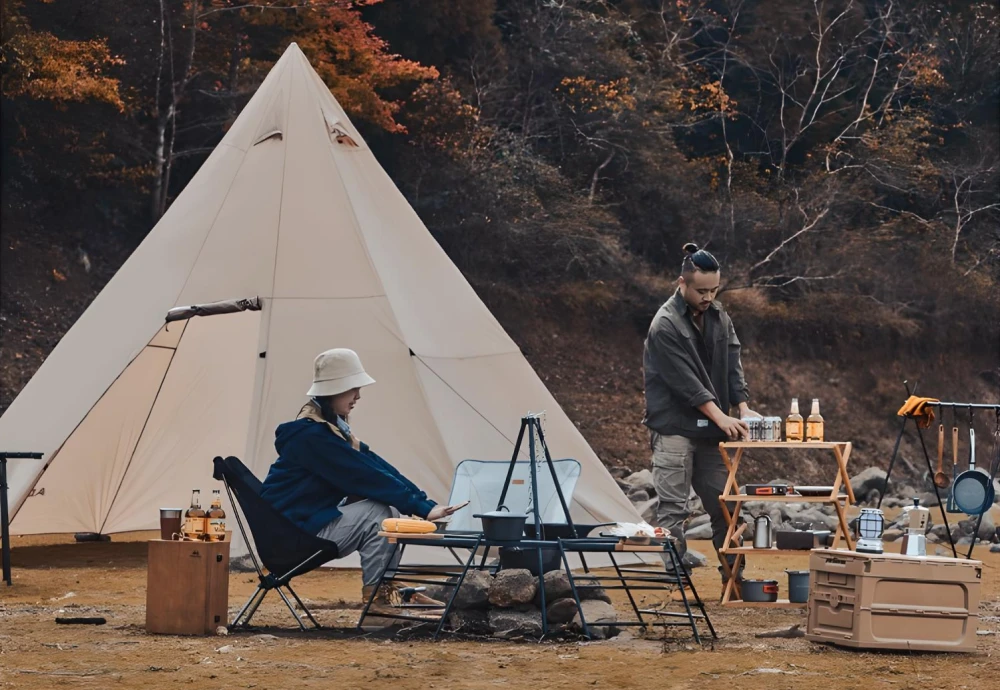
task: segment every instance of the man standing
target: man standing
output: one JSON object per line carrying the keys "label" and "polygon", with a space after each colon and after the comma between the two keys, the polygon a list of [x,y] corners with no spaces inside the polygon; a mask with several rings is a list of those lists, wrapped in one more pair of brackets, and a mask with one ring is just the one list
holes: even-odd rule
{"label": "man standing", "polygon": [[738,406],[740,417],[757,416],[748,406],[749,395],[740,358],[740,344],[729,316],[715,299],[720,286],[720,265],[713,255],[690,243],[686,246],[678,289],[653,318],[645,343],[644,354],[644,373],[646,408],[644,423],[651,430],[652,472],[658,498],[657,522],[676,536],[678,552],[683,556],[687,549],[684,537],[684,522],[689,516],[688,500],[692,487],[700,498],[711,520],[713,543],[717,550],[724,545],[727,525],[719,500],[728,475],[718,448],[719,441],[740,439],[748,435],[748,427],[741,419],[730,416],[731,407]]}

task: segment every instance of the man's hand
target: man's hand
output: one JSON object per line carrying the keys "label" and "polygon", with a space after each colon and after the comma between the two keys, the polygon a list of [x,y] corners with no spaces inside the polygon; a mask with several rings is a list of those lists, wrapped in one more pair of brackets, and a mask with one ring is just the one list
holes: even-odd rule
{"label": "man's hand", "polygon": [[743,421],[727,415],[724,415],[721,419],[716,422],[719,427],[727,436],[731,440],[737,440],[748,437],[749,433],[749,426]]}
{"label": "man's hand", "polygon": [[748,407],[747,403],[742,403],[739,405],[739,409],[741,420],[749,417],[763,417],[763,415],[752,410]]}
{"label": "man's hand", "polygon": [[426,518],[429,521],[435,521],[451,515],[469,504],[469,500],[460,504],[449,506],[438,505],[431,509]]}

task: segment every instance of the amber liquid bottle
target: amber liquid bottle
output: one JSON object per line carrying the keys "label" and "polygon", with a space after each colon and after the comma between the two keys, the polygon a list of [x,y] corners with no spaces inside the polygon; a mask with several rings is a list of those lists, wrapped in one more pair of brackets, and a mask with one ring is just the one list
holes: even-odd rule
{"label": "amber liquid bottle", "polygon": [[819,410],[819,399],[813,399],[810,414],[806,421],[806,440],[822,442],[824,439],[824,421]]}
{"label": "amber liquid bottle", "polygon": [[794,397],[792,400],[790,414],[787,416],[785,424],[785,434],[787,442],[802,442],[804,429],[803,419],[799,412],[798,399]]}
{"label": "amber liquid bottle", "polygon": [[225,512],[221,504],[221,499],[220,490],[216,489],[212,491],[212,502],[207,514],[206,537],[207,541],[224,541],[226,528],[225,525]]}
{"label": "amber liquid bottle", "polygon": [[206,518],[206,511],[201,507],[200,498],[200,490],[196,489],[192,491],[191,505],[184,513],[184,520],[182,530],[185,537],[189,539],[203,539],[205,534]]}

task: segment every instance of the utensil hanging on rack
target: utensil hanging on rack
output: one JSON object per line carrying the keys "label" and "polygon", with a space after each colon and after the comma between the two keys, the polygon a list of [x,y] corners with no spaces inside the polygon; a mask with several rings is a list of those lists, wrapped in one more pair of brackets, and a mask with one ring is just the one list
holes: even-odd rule
{"label": "utensil hanging on rack", "polygon": [[943,459],[944,447],[945,427],[940,423],[938,431],[937,460],[937,470],[934,475],[933,480],[936,486],[943,489],[947,489],[951,483],[951,479],[943,470]]}
{"label": "utensil hanging on rack", "polygon": [[976,454],[975,431],[972,425],[971,410],[970,411],[970,436],[969,469],[958,476],[955,481],[953,492],[956,508],[969,515],[979,515],[986,511],[992,504],[992,488],[989,474],[976,467]]}
{"label": "utensil hanging on rack", "polygon": [[962,512],[955,503],[954,482],[957,478],[958,448],[959,430],[957,424],[957,415],[955,415],[954,422],[952,429],[952,453],[953,459],[952,478],[953,482],[949,494],[946,507],[946,512],[951,513],[960,513]]}

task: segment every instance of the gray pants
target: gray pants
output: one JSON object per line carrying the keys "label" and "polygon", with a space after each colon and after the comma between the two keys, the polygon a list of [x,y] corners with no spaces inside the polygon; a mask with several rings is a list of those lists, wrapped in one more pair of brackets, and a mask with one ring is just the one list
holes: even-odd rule
{"label": "gray pants", "polygon": [[378,535],[383,519],[400,516],[395,508],[367,499],[348,505],[340,506],[341,515],[322,528],[317,536],[335,543],[342,558],[358,550],[361,562],[363,582],[365,586],[376,584],[383,569],[389,563],[391,569],[398,565],[399,556],[397,547]]}
{"label": "gray pants", "polygon": [[[711,521],[713,544],[717,550],[723,546],[728,528],[719,500],[728,477],[728,471],[723,463],[717,442],[688,438],[676,435],[664,436],[652,430],[651,437],[653,479],[659,501],[656,514],[657,523],[677,537],[676,548],[682,557],[687,549],[684,533],[684,524],[690,514],[689,497],[692,488],[699,497]],[[731,513],[735,510],[735,504],[729,502],[728,507]],[[735,557],[730,556],[726,559],[731,565]]]}

